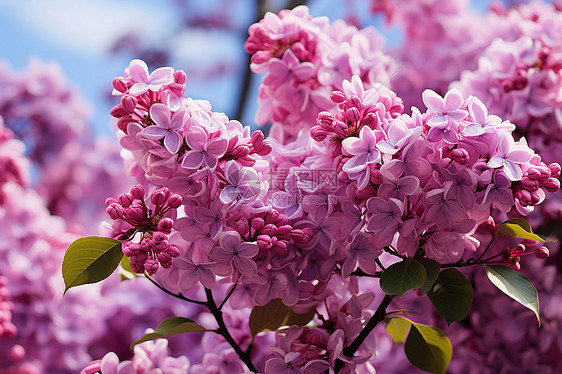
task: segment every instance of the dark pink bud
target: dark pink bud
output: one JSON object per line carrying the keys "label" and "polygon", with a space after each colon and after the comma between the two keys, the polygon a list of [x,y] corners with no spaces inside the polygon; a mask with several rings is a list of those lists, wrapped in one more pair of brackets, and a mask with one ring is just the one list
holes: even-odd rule
{"label": "dark pink bud", "polygon": [[539,179],[541,175],[541,174],[539,170],[535,168],[532,168],[527,171],[527,176],[532,179],[535,180]]}
{"label": "dark pink bud", "polygon": [[106,212],[111,219],[115,220],[121,218],[124,214],[124,210],[122,206],[117,203],[112,203],[106,208]]}
{"label": "dark pink bud", "polygon": [[136,98],[132,96],[123,96],[121,99],[121,105],[126,112],[131,113],[133,112],[136,106],[137,102]]}
{"label": "dark pink bud", "polygon": [[158,253],[157,256],[158,261],[163,268],[167,268],[171,267],[172,263],[172,258],[169,254],[165,252],[160,252],[162,253]]}
{"label": "dark pink bud", "polygon": [[127,115],[128,113],[124,107],[120,104],[119,104],[115,106],[110,110],[110,115],[116,118],[120,118]]}
{"label": "dark pink bud", "polygon": [[117,77],[113,79],[112,83],[114,88],[118,91],[122,93],[126,92],[127,90],[127,86],[125,80],[121,77]]}
{"label": "dark pink bud", "polygon": [[275,253],[280,254],[282,254],[286,252],[287,248],[287,243],[283,241],[278,241],[274,247],[272,249]]}
{"label": "dark pink bud", "polygon": [[129,192],[134,198],[140,200],[144,200],[145,192],[144,188],[140,185],[136,185],[131,188]]}
{"label": "dark pink bud", "polygon": [[560,189],[560,182],[558,179],[550,178],[543,185],[544,189],[548,191],[549,192],[555,192]]}
{"label": "dark pink bud", "polygon": [[265,156],[271,153],[273,148],[272,149],[272,145],[267,141],[264,141],[260,147],[259,149],[255,150],[255,153],[259,154],[261,156]]}
{"label": "dark pink bud", "polygon": [[336,121],[334,122],[333,122],[331,127],[332,131],[336,133],[339,136],[344,138],[348,136],[348,125],[340,121]]}
{"label": "dark pink bud", "polygon": [[121,194],[118,199],[120,205],[121,205],[125,208],[130,207],[134,200],[134,197],[129,193],[123,193],[125,194]]}
{"label": "dark pink bud", "polygon": [[287,216],[283,214],[279,214],[277,221],[275,224],[275,225],[279,227],[280,226],[287,225],[289,222],[289,220]]}
{"label": "dark pink bud", "polygon": [[177,83],[181,85],[185,84],[185,83],[187,79],[186,73],[182,70],[176,70],[173,74],[174,79],[175,83]]}
{"label": "dark pink bud", "polygon": [[346,112],[346,116],[348,120],[352,122],[355,122],[359,121],[360,117],[360,113],[358,109],[355,107],[351,107],[353,108],[349,108]]}
{"label": "dark pink bud", "polygon": [[292,227],[289,225],[281,225],[283,226],[278,226],[277,229],[276,235],[279,239],[286,240],[290,240],[291,238]]}
{"label": "dark pink bud", "polygon": [[271,238],[267,235],[259,235],[256,241],[256,242],[258,246],[261,251],[266,251],[272,248],[272,243]]}
{"label": "dark pink bud", "polygon": [[527,190],[533,190],[537,188],[538,186],[538,182],[526,176],[523,176],[520,182]]}
{"label": "dark pink bud", "polygon": [[180,207],[183,201],[183,199],[181,195],[177,194],[171,194],[169,198],[168,199],[168,204],[171,208],[176,209]]}
{"label": "dark pink bud", "polygon": [[122,250],[123,254],[127,257],[131,257],[135,254],[134,253],[131,249],[131,245],[134,243],[128,242],[124,242],[122,248]]}
{"label": "dark pink bud", "polygon": [[348,107],[352,107],[361,108],[361,102],[360,98],[354,95],[352,95],[347,99],[347,103]]}
{"label": "dark pink bud", "polygon": [[275,236],[277,232],[277,227],[273,224],[268,224],[264,226],[261,231],[262,233],[271,237]]}
{"label": "dark pink bud", "polygon": [[305,247],[308,243],[310,240],[310,235],[308,235],[303,231],[305,230],[297,229],[293,229],[291,233],[291,238],[295,244],[297,246],[301,248]]}
{"label": "dark pink bud", "polygon": [[172,244],[168,246],[167,252],[170,256],[174,258],[178,256],[180,253],[178,245]]}
{"label": "dark pink bud", "polygon": [[531,201],[533,205],[534,205],[538,204],[541,200],[541,196],[539,192],[540,191],[535,191],[531,192]]}
{"label": "dark pink bud", "polygon": [[243,218],[241,219],[236,221],[234,227],[241,237],[244,238],[248,233],[250,226],[248,222],[245,218]]}
{"label": "dark pink bud", "polygon": [[151,202],[157,207],[162,207],[165,203],[169,194],[169,189],[168,191],[168,195],[165,190],[161,189],[159,189],[154,191],[151,195]]}
{"label": "dark pink bud", "polygon": [[325,130],[321,127],[317,125],[313,127],[312,127],[310,131],[310,136],[315,140],[319,142],[324,141],[328,134],[326,130]]}
{"label": "dark pink bud", "polygon": [[549,170],[550,169],[552,178],[559,178],[561,174],[561,168],[560,164],[556,163],[553,163],[548,166]]}
{"label": "dark pink bud", "polygon": [[240,145],[232,150],[230,153],[230,154],[232,157],[241,158],[248,156],[250,153],[250,148],[246,145]]}
{"label": "dark pink bud", "polygon": [[144,264],[144,268],[149,275],[152,275],[156,273],[158,269],[159,265],[157,260],[153,258],[148,258]]}
{"label": "dark pink bud", "polygon": [[251,136],[251,140],[250,140],[254,147],[258,147],[262,144],[264,140],[264,136],[262,132],[258,130],[256,131],[254,131]]}
{"label": "dark pink bud", "polygon": [[158,230],[163,233],[165,234],[169,234],[171,232],[174,222],[171,218],[162,218],[158,223]]}
{"label": "dark pink bud", "polygon": [[275,211],[277,210],[272,209],[271,211],[267,212],[265,216],[264,215],[264,220],[266,224],[273,223],[271,224],[276,224],[279,216],[279,212]]}
{"label": "dark pink bud", "polygon": [[468,161],[468,157],[469,155],[467,150],[462,148],[456,148],[451,151],[451,152],[450,156],[453,160],[462,165],[466,163]]}
{"label": "dark pink bud", "polygon": [[535,255],[538,259],[542,259],[543,260],[549,257],[549,253],[550,255],[548,248],[543,246],[544,247],[537,248],[535,251]]}
{"label": "dark pink bud", "polygon": [[330,99],[334,102],[337,103],[341,103],[345,101],[346,99],[346,97],[344,93],[336,90],[337,91],[333,91],[330,95]]}
{"label": "dark pink bud", "polygon": [[478,228],[479,230],[488,231],[491,235],[495,235],[496,231],[496,226],[493,218],[491,217],[488,218],[488,219],[480,224]]}
{"label": "dark pink bud", "polygon": [[125,218],[130,221],[133,221],[133,223],[140,223],[145,220],[144,209],[142,206],[136,205],[132,205],[124,210],[124,218]]}
{"label": "dark pink bud", "polygon": [[265,223],[263,219],[259,217],[255,217],[257,218],[252,219],[251,224],[252,229],[256,231],[258,231],[262,229],[265,225]]}
{"label": "dark pink bud", "polygon": [[118,200],[112,197],[110,197],[105,200],[105,206],[107,207],[112,204],[115,203],[119,203]]}
{"label": "dark pink bud", "polygon": [[135,273],[142,274],[144,271],[144,261],[142,261],[135,257],[132,257],[130,263],[132,269]]}

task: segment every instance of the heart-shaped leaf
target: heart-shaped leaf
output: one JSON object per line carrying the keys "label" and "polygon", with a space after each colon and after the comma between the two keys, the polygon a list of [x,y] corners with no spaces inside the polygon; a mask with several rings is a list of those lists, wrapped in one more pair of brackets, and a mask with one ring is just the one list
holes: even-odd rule
{"label": "heart-shaped leaf", "polygon": [[440,272],[433,286],[428,293],[428,296],[438,313],[446,320],[449,325],[453,322],[463,319],[467,314],[472,304],[473,296],[473,292],[472,287],[468,279],[461,272],[456,269],[450,268]]}
{"label": "heart-shaped leaf", "polygon": [[399,295],[400,297],[408,290],[422,287],[426,279],[426,272],[423,265],[420,262],[413,258],[409,258],[391,265],[381,274],[380,283],[381,289],[386,293],[392,295]]}
{"label": "heart-shaped leaf", "polygon": [[65,253],[62,266],[62,273],[65,284],[65,293],[71,288],[80,285],[99,282],[112,274],[119,264],[123,255],[121,247],[121,241],[110,238],[96,237],[86,237],[78,239],[71,244]]}

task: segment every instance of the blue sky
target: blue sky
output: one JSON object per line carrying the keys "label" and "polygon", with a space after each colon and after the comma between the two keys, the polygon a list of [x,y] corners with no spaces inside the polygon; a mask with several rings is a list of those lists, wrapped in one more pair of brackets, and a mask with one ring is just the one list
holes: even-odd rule
{"label": "blue sky", "polygon": [[[116,1],[108,0],[21,0],[0,2],[0,60],[6,60],[16,71],[25,68],[31,58],[36,57],[46,61],[58,61],[69,81],[76,85],[82,94],[94,107],[92,123],[96,133],[111,133],[109,110],[112,105],[106,98],[113,77],[120,75],[133,57],[124,53],[110,55],[107,52],[117,37],[129,31],[137,33],[152,43],[167,43],[173,52],[171,59],[174,67],[184,69],[188,75],[188,94],[194,97],[208,99],[212,102],[215,110],[232,113],[235,109],[241,75],[245,67],[245,53],[242,47],[245,36],[242,32],[251,19],[253,0],[237,0],[232,4],[238,14],[233,19],[240,32],[203,32],[194,28],[176,36],[172,40],[163,38],[179,28],[180,19],[173,13],[178,9],[171,5],[173,1],[125,0]],[[312,15],[326,15],[333,19],[345,15],[349,1],[317,1],[309,1]],[[223,59],[227,72],[214,78],[205,77],[205,67]],[[222,4],[221,0],[196,2],[199,11],[204,12],[203,5],[210,11]],[[367,15],[368,0],[358,0],[352,2],[362,16]],[[386,30],[390,43],[396,43],[400,34]],[[246,124],[253,124],[252,108],[242,121]],[[374,17],[361,20],[368,24],[380,24]],[[480,7],[488,1],[478,1]]]}

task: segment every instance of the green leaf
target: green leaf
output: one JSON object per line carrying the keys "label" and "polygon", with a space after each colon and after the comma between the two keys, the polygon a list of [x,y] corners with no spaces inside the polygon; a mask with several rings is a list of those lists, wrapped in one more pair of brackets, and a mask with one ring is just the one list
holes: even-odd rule
{"label": "green leaf", "polygon": [[498,225],[497,230],[497,236],[508,236],[523,239],[528,239],[537,241],[548,242],[552,242],[553,240],[547,237],[537,234],[533,233],[531,226],[526,220],[519,218],[506,221]]}
{"label": "green leaf", "polygon": [[99,282],[112,274],[119,264],[123,255],[121,247],[121,242],[115,239],[99,237],[85,237],[77,240],[72,243],[67,250],[64,256],[62,267],[62,273],[65,284],[65,289],[64,294],[72,287],[86,284]]}
{"label": "green leaf", "polygon": [[408,290],[422,287],[426,279],[426,272],[423,265],[413,257],[397,263],[393,264],[382,273],[380,279],[380,288],[386,293],[392,295],[399,295],[400,297]]}
{"label": "green leaf", "polygon": [[428,296],[438,313],[446,320],[449,325],[453,322],[463,319],[467,314],[472,304],[473,296],[473,289],[468,279],[461,272],[451,267],[440,272],[433,286],[428,293]]}
{"label": "green leaf", "polygon": [[424,283],[421,288],[420,288],[423,294],[426,294],[432,286],[439,274],[440,266],[439,262],[428,258],[423,257],[417,259],[424,267],[426,274],[426,279]]}
{"label": "green leaf", "polygon": [[440,329],[430,326],[420,324],[412,323],[412,326],[406,339],[404,347],[406,355],[410,362],[415,366],[421,369],[432,373],[443,374],[445,373],[452,356],[452,346],[450,341]]}
{"label": "green leaf", "polygon": [[259,333],[266,330],[274,331],[281,327],[287,319],[291,309],[289,306],[284,305],[281,299],[275,299],[263,306],[255,306],[252,310],[249,321],[249,325],[252,336],[255,336]]}
{"label": "green leaf", "polygon": [[538,320],[539,327],[541,323],[540,317],[538,293],[535,287],[526,276],[519,272],[508,267],[496,265],[484,266],[488,277],[492,283],[504,293],[524,306],[534,312]]}
{"label": "green leaf", "polygon": [[291,309],[286,319],[283,324],[283,325],[290,326],[295,325],[295,324],[301,327],[306,325],[314,318],[315,312],[314,310],[306,313],[304,314],[299,314],[294,312],[291,306],[290,310]]}
{"label": "green leaf", "polygon": [[135,273],[132,269],[130,263],[130,258],[125,256],[124,255],[120,263],[121,267],[119,270],[121,281],[133,279],[139,277],[139,274]]}
{"label": "green leaf", "polygon": [[132,350],[135,345],[147,341],[157,339],[189,332],[199,332],[210,331],[188,318],[180,317],[172,317],[164,320],[157,326],[154,332],[146,334],[140,339],[135,341],[131,344],[130,349]]}
{"label": "green leaf", "polygon": [[394,317],[392,318],[386,318],[385,320],[387,324],[385,329],[397,344],[403,344],[406,334],[412,323],[409,319],[401,317]]}

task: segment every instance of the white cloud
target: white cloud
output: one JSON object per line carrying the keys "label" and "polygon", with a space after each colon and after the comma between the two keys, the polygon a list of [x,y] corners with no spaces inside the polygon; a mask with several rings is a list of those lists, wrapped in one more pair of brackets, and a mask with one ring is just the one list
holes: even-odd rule
{"label": "white cloud", "polygon": [[92,0],[21,0],[0,2],[0,10],[8,13],[23,26],[33,31],[46,40],[79,53],[91,55],[97,55],[105,53],[118,36],[133,31],[150,40],[157,40],[163,30],[174,26],[172,14],[161,1],[143,4],[138,1]]}

